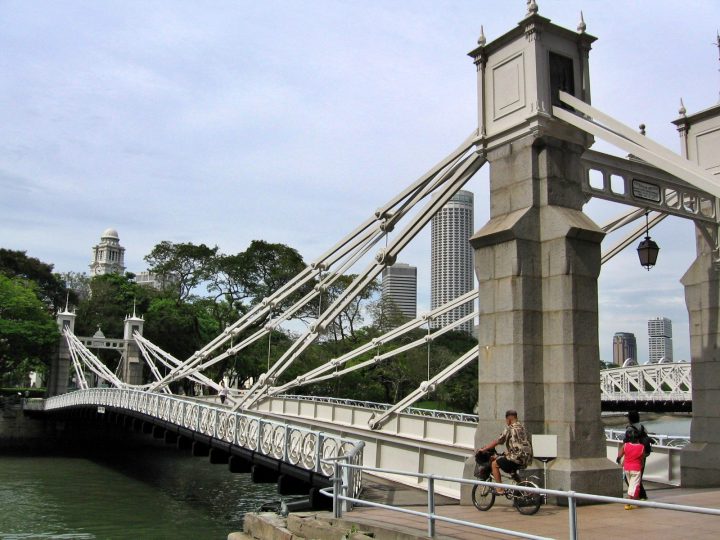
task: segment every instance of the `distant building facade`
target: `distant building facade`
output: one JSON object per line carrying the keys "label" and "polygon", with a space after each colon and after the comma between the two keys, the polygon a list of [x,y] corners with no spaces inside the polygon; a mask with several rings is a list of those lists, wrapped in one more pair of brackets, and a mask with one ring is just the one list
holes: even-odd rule
{"label": "distant building facade", "polygon": [[417,318],[417,268],[403,263],[396,263],[392,266],[387,266],[382,273],[382,295],[383,299],[391,300],[403,316],[412,319]]}
{"label": "distant building facade", "polygon": [[[473,289],[474,285],[473,258],[473,250],[468,240],[473,233],[474,219],[474,197],[472,192],[461,190],[453,196],[443,208],[431,220],[431,308],[433,309],[442,305]],[[432,321],[431,326],[435,328],[444,326],[459,319],[473,311],[474,306],[471,302],[442,315]],[[456,328],[469,333],[473,331],[473,321],[469,321]]]}
{"label": "distant building facade", "polygon": [[672,327],[672,323],[670,319],[663,317],[656,317],[658,318],[648,320],[649,352],[649,363],[659,363],[663,358],[667,362],[673,361]]}
{"label": "distant building facade", "polygon": [[108,274],[123,274],[126,268],[124,262],[125,248],[120,245],[118,233],[115,229],[109,228],[102,233],[99,243],[92,248],[92,261],[90,265],[90,277]]}
{"label": "distant building facade", "polygon": [[170,276],[156,274],[148,271],[144,271],[136,274],[135,277],[135,282],[139,285],[153,288],[157,290],[164,290],[169,287],[176,285],[178,281],[175,276],[171,274]]}
{"label": "distant building facade", "polygon": [[613,340],[613,364],[620,366],[624,364],[626,360],[630,359],[637,363],[637,344],[635,335],[632,333],[622,332],[614,333]]}

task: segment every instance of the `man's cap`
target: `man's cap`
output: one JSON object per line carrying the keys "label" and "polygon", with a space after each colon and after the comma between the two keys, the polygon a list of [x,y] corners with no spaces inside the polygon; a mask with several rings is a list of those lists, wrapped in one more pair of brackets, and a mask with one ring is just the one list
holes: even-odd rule
{"label": "man's cap", "polygon": [[508,416],[512,416],[517,417],[518,415],[517,411],[511,409],[506,411],[505,415],[506,419]]}

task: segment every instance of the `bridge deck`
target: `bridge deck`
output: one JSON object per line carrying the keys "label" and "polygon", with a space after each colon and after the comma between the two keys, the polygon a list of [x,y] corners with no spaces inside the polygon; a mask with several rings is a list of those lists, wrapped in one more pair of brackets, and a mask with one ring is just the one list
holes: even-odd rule
{"label": "bridge deck", "polygon": [[[618,503],[578,507],[578,537],[585,539],[607,539],[629,534],[638,538],[692,538],[696,540],[717,539],[720,526],[720,517],[648,508],[626,511]],[[481,512],[470,506],[461,506],[457,504],[437,504],[436,513],[448,517],[555,538],[568,538],[568,515],[567,508],[550,505],[543,506],[538,514],[531,516],[522,516],[505,500],[498,499],[494,507],[486,512]],[[360,529],[365,524],[372,524],[387,529],[391,528],[421,537],[426,536],[427,522],[418,517],[382,509],[360,507],[343,515],[344,520],[357,523]],[[647,486],[650,501],[716,508],[720,508],[720,489],[698,489],[676,488],[651,484]],[[492,538],[510,538],[509,536],[472,529],[458,525],[436,522],[437,537],[465,539]],[[402,487],[403,493],[395,495],[396,504],[421,511],[426,510],[425,493],[412,494]]]}

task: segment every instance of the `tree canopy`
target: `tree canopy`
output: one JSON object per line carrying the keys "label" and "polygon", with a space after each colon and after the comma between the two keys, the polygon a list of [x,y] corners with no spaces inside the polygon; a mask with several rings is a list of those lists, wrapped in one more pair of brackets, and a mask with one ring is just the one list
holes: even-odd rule
{"label": "tree canopy", "polygon": [[54,315],[64,307],[67,299],[66,294],[70,294],[70,303],[77,304],[77,295],[66,287],[66,285],[59,275],[53,273],[53,265],[43,262],[36,258],[27,256],[26,251],[16,251],[0,248],[0,273],[9,277],[19,277],[33,282],[37,285],[36,294]]}
{"label": "tree canopy", "polygon": [[0,274],[0,375],[15,374],[17,379],[31,371],[43,369],[48,364],[50,357],[56,346],[59,334],[55,321],[39,298],[34,283],[28,280],[13,278]]}
{"label": "tree canopy", "polygon": [[[69,298],[77,301],[76,335],[92,336],[99,326],[107,337],[122,337],[125,316],[135,313],[145,318],[144,337],[181,361],[187,360],[241,316],[303,271],[307,265],[293,247],[254,239],[244,251],[228,255],[204,244],[161,242],[145,257],[152,271],[170,285],[161,291],[135,282],[133,273],[92,276],[71,272],[62,277],[52,273],[52,266],[18,252],[0,249],[0,270],[4,275],[0,284],[0,372],[27,370],[47,363],[59,336],[51,313],[65,301],[66,283],[75,290]],[[396,402],[478,343],[474,338],[460,332],[450,332],[424,346],[400,353],[389,360],[322,382],[296,388],[294,392],[375,401]],[[407,320],[390,300],[381,298],[379,282],[372,282],[327,325],[322,335],[277,380],[279,385],[367,343]],[[303,324],[309,324],[349,287],[356,275],[342,275],[321,291],[309,305],[292,316],[298,321],[287,327],[278,327],[245,348],[207,368],[203,373],[214,380],[226,377],[234,385],[257,379],[290,348]],[[472,364],[428,396],[422,405],[471,412],[477,401],[477,363]],[[426,331],[418,329],[395,341],[386,343],[350,362],[347,367],[424,337]],[[274,306],[271,318],[311,291],[316,283],[311,281],[285,301]],[[225,345],[225,349],[255,333],[268,322],[262,319]],[[94,351],[113,369],[119,359],[115,351]],[[146,367],[146,380],[151,375]]]}

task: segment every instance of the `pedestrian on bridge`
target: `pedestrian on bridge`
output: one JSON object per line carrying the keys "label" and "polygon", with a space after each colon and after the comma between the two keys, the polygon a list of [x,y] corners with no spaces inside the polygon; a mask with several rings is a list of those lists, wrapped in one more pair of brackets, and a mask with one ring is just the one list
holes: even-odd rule
{"label": "pedestrian on bridge", "polygon": [[640,422],[640,416],[638,411],[633,410],[627,413],[628,423],[623,441],[623,443],[628,442],[631,433],[635,433],[640,443],[644,448],[644,453],[642,459],[640,474],[639,494],[638,497],[641,500],[647,500],[647,494],[644,487],[642,478],[644,473],[645,465],[647,457],[652,451],[651,440],[644,426]]}
{"label": "pedestrian on bridge", "polygon": [[224,380],[221,380],[220,385],[219,395],[221,403],[222,404],[224,404],[228,395],[229,395],[229,388],[225,385]]}
{"label": "pedestrian on bridge", "polygon": [[[622,460],[625,477],[628,484],[627,495],[629,499],[639,499],[641,482],[642,467],[644,455],[644,446],[640,442],[638,433],[632,430],[627,430],[627,441],[620,446],[617,459],[618,465]],[[626,504],[624,510],[630,510],[638,508],[636,505]]]}

